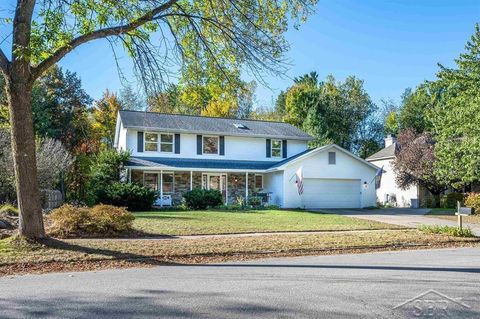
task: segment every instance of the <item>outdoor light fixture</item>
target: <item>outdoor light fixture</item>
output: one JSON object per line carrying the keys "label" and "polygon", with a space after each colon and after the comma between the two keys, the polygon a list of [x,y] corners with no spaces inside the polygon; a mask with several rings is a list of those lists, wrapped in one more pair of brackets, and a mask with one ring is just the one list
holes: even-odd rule
{"label": "outdoor light fixture", "polygon": [[366,189],[368,189],[368,183],[365,181],[364,180],[363,187]]}

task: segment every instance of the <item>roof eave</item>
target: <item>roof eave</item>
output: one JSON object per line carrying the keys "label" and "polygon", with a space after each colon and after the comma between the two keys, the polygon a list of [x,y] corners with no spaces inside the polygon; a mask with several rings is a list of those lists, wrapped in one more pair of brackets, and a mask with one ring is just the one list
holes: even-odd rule
{"label": "roof eave", "polygon": [[372,161],[385,160],[389,159],[393,159],[396,157],[393,155],[391,156],[386,156],[373,158],[371,157],[370,157],[365,160],[370,162]]}
{"label": "roof eave", "polygon": [[246,173],[265,173],[268,171],[265,169],[238,169],[216,168],[192,168],[186,167],[178,168],[180,167],[162,166],[132,166],[126,165],[125,168],[131,169],[135,169],[151,171],[183,171],[190,172],[188,171],[197,172],[224,172],[239,173],[237,172]]}

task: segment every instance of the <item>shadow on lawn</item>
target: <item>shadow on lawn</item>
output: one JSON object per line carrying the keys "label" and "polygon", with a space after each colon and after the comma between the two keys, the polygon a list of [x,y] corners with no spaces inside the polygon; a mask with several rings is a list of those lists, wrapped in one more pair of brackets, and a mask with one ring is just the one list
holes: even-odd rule
{"label": "shadow on lawn", "polygon": [[[91,255],[101,255],[107,257],[113,257],[106,260],[119,260],[132,262],[141,264],[158,265],[177,265],[177,263],[168,262],[157,259],[153,257],[139,254],[122,252],[103,248],[96,248],[88,247],[70,243],[57,239],[49,237],[38,242],[42,244],[49,248],[61,250],[81,253]],[[93,259],[92,262],[96,262]]]}

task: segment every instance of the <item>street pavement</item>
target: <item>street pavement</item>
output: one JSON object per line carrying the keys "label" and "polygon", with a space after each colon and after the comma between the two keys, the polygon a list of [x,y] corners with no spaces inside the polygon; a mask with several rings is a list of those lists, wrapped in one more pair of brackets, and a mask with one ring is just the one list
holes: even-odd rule
{"label": "street pavement", "polygon": [[75,273],[61,273],[0,278],[0,318],[348,318],[480,318],[480,247],[451,249],[423,250],[358,254],[269,259],[213,265],[171,266]]}

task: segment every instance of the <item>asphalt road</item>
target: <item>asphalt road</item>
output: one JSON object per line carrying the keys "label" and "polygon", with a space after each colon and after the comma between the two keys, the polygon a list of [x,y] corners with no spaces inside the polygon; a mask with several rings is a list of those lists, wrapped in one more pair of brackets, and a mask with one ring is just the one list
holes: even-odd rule
{"label": "asphalt road", "polygon": [[[389,252],[366,254],[273,259],[233,264],[194,266],[167,266],[151,268],[20,276],[0,279],[0,318],[7,318],[350,318],[480,318],[480,249],[465,248],[460,249]],[[397,308],[393,308],[431,289],[435,290]]]}

